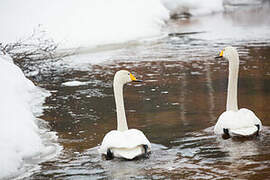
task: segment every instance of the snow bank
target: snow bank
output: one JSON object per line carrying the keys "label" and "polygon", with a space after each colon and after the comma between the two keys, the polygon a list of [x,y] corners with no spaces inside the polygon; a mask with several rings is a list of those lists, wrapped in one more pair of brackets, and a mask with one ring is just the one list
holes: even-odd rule
{"label": "snow bank", "polygon": [[10,61],[8,61],[0,55],[0,82],[1,86],[0,91],[0,148],[0,179],[4,177],[13,176],[17,174],[21,171],[23,171],[25,159],[43,156],[47,153],[52,153],[52,146],[44,145],[41,135],[42,131],[37,125],[36,119],[32,113],[39,114],[41,113],[41,109],[40,105],[48,94],[35,86],[31,81],[26,78],[20,68],[15,65]]}
{"label": "snow bank", "polygon": [[10,0],[2,0],[0,8],[0,21],[2,22],[0,32],[0,40],[6,42],[15,41],[20,38],[30,36],[34,29],[44,29],[52,39],[59,43],[61,48],[71,48],[86,47],[114,43],[119,43],[132,40],[160,35],[162,26],[164,25],[165,20],[169,19],[169,15],[168,11],[159,0],[87,0],[63,0],[53,1],[49,3],[43,0],[30,0],[26,1]]}
{"label": "snow bank", "polygon": [[0,8],[0,20],[1,24],[0,33],[0,41],[5,43],[14,42],[24,37],[28,37],[35,31],[46,31],[48,38],[52,38],[56,43],[60,44],[60,49],[84,47],[90,47],[107,44],[120,43],[145,38],[149,38],[159,36],[164,33],[164,26],[169,17],[170,13],[178,13],[182,11],[187,11],[193,15],[210,14],[210,13],[222,10],[222,0],[206,0],[202,1],[198,0],[87,0],[60,0],[48,2],[43,0],[29,0],[25,1],[11,0],[2,0]]}

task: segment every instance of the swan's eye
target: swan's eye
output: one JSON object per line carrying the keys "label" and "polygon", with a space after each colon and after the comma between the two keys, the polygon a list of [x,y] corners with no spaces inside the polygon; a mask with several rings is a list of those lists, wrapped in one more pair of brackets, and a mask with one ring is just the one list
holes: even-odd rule
{"label": "swan's eye", "polygon": [[130,75],[130,73],[127,74]]}

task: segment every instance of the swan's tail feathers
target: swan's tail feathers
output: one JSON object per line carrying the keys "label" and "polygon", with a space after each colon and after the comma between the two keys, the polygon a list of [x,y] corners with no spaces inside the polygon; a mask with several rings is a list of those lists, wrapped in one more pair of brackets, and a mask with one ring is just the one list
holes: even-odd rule
{"label": "swan's tail feathers", "polygon": [[234,136],[251,136],[256,134],[258,135],[260,128],[260,126],[258,125],[253,125],[255,126],[244,128],[238,129],[234,129],[230,130],[230,134]]}

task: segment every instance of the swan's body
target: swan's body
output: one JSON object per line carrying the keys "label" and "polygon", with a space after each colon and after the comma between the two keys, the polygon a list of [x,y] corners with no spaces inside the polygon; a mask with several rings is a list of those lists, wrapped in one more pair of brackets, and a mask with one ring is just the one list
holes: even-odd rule
{"label": "swan's body", "polygon": [[229,133],[229,135],[234,136],[250,136],[256,134],[258,130],[258,127],[255,125],[259,125],[259,130],[261,130],[262,125],[261,122],[252,111],[245,108],[243,108],[237,111],[231,111],[233,110],[223,112],[218,119],[217,123],[214,130],[216,134],[224,134],[224,129],[228,129]]}
{"label": "swan's body", "polygon": [[150,143],[142,132],[136,129],[131,129],[123,131],[113,130],[106,134],[106,135],[103,140],[100,150],[101,153],[107,155],[107,152],[109,148],[114,157],[121,157],[127,159],[133,159],[138,156],[148,153],[151,150],[148,148],[146,153],[143,145],[151,146]]}
{"label": "swan's body", "polygon": [[113,130],[106,134],[102,142],[99,152],[104,155],[105,155],[106,159],[110,159],[114,157],[129,159],[133,159],[139,156],[147,154],[151,151],[151,144],[145,136],[140,130],[134,129],[128,129],[125,113],[123,97],[123,85],[128,82],[137,81],[135,77],[129,72],[124,70],[120,70],[115,74],[114,81],[114,92],[116,105],[117,119],[117,130]]}
{"label": "swan's body", "polygon": [[239,56],[235,48],[231,47],[227,47],[220,53],[220,57],[223,57],[229,60],[229,79],[227,93],[227,98],[226,111],[221,114],[215,126],[214,131],[217,134],[224,134],[230,136],[249,136],[260,133],[259,132],[262,128],[262,124],[258,117],[250,110],[243,108],[239,110],[238,108],[237,97],[238,74],[239,68]]}

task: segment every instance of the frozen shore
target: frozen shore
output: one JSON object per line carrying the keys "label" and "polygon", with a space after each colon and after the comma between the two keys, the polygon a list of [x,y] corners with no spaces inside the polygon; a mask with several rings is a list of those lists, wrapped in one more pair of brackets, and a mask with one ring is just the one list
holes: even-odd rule
{"label": "frozen shore", "polygon": [[0,167],[0,179],[3,178],[16,176],[25,171],[25,162],[29,159],[39,162],[47,158],[55,155],[59,149],[58,145],[55,142],[57,138],[56,134],[54,132],[50,132],[44,127],[38,126],[38,121],[43,121],[37,119],[36,116],[40,116],[42,113],[42,105],[44,102],[46,97],[50,95],[50,93],[43,89],[37,87],[28,79],[24,75],[20,68],[14,64],[9,57],[0,55],[0,82],[1,86],[0,91],[0,150],[1,148],[0,159],[1,162]]}

